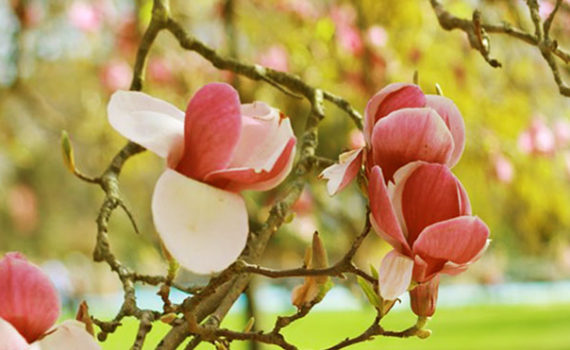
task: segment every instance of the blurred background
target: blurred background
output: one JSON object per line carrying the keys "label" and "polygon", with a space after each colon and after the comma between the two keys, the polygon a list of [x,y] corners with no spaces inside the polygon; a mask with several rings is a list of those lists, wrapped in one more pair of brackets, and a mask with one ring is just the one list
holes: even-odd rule
{"label": "blurred background", "polygon": [[[491,227],[492,244],[481,260],[459,277],[443,278],[439,306],[432,322],[434,334],[429,340],[378,340],[354,347],[368,350],[384,344],[393,349],[455,349],[463,342],[461,349],[502,349],[517,345],[517,349],[570,349],[570,169],[570,99],[559,95],[550,71],[537,49],[505,36],[491,36],[491,56],[504,63],[501,69],[492,68],[469,45],[463,32],[441,30],[428,1],[256,0],[171,0],[171,12],[194,35],[221,53],[299,75],[307,82],[347,98],[360,112],[373,94],[390,82],[411,82],[414,71],[419,71],[419,84],[426,93],[435,93],[436,82],[458,106],[466,122],[467,140],[464,156],[453,170],[468,191],[474,212]],[[0,0],[0,247],[0,254],[17,249],[46,269],[61,292],[70,314],[80,299],[88,298],[97,317],[112,317],[120,300],[120,285],[107,266],[91,262],[96,230],[95,219],[104,194],[100,189],[72,177],[63,165],[59,143],[60,132],[67,129],[74,146],[78,167],[87,174],[99,175],[126,141],[106,122],[106,106],[112,91],[129,88],[136,48],[150,18],[152,0]],[[365,201],[355,184],[332,199],[316,176],[295,206],[296,217],[274,235],[262,264],[276,268],[298,267],[314,230],[320,231],[332,262],[341,257],[364,223]],[[290,97],[270,86],[217,70],[196,54],[183,51],[168,33],[161,33],[150,52],[144,91],[184,108],[195,90],[211,81],[227,81],[239,88],[242,101],[264,100],[289,115],[299,136],[309,109],[307,103]],[[164,274],[166,270],[150,215],[150,199],[154,184],[163,167],[162,160],[148,152],[130,159],[122,174],[121,187],[142,231],[137,237],[124,213],[116,211],[111,222],[111,244],[119,258],[142,273]],[[314,314],[293,327],[289,334],[306,348],[319,348],[365,329],[374,315],[353,280],[340,281]],[[504,19],[531,32],[527,6],[520,0],[451,0],[443,3],[455,15],[469,18],[476,7],[482,10],[484,20],[497,23]],[[359,146],[359,135],[345,113],[327,103],[327,115],[320,128],[318,154],[335,160],[339,152]],[[254,278],[252,296],[261,326],[278,312],[290,312],[289,292],[301,280],[291,279],[275,281]],[[263,193],[246,193],[252,228],[262,223],[280,190]],[[355,259],[360,267],[377,266],[390,247],[374,235],[368,237]],[[570,2],[565,1],[551,29],[560,46],[570,48]],[[133,341],[136,324],[128,324],[104,344],[109,349],[127,348]],[[414,323],[405,300],[387,325],[405,327]],[[249,305],[244,298],[229,319],[229,325],[242,325]],[[154,293],[141,288],[140,303],[160,306]],[[552,11],[554,0],[541,0],[540,7],[543,19]],[[200,283],[200,278],[183,272],[179,277],[181,283]],[[560,66],[568,81],[570,66]],[[158,330],[151,333],[158,340]]]}

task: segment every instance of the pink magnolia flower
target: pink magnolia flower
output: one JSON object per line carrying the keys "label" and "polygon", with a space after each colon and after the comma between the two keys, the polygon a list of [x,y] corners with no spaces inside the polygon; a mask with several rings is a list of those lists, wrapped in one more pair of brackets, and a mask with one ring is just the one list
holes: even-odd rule
{"label": "pink magnolia flower", "polygon": [[514,175],[514,169],[512,164],[510,160],[501,154],[498,154],[493,157],[493,162],[495,173],[496,178],[501,182],[507,184],[512,182]]}
{"label": "pink magnolia flower", "polygon": [[102,66],[99,76],[102,85],[110,92],[115,91],[119,89],[125,89],[129,87],[131,81],[132,75],[132,70],[129,64],[123,61],[112,61]]}
{"label": "pink magnolia flower", "polygon": [[372,169],[369,182],[370,218],[373,226],[378,234],[395,248],[384,257],[379,272],[380,294],[384,299],[394,300],[408,288],[411,282],[426,283],[440,273],[456,274],[465,270],[469,264],[478,259],[488,244],[489,228],[477,217],[471,215],[471,208],[467,194],[460,182],[451,172],[446,165],[419,161],[408,164],[395,174],[395,182],[387,187],[380,167],[376,166]]}
{"label": "pink magnolia flower", "polygon": [[324,170],[321,176],[329,180],[328,188],[331,195],[335,194],[349,184],[357,173],[361,162],[365,159],[367,171],[376,165],[380,166],[385,180],[390,181],[398,169],[411,162],[420,160],[428,162],[439,163],[452,167],[458,162],[464,149],[465,139],[465,129],[463,119],[455,104],[448,98],[436,95],[425,95],[417,85],[398,83],[387,85],[369,100],[365,110],[364,123],[364,137],[367,145],[358,152],[354,151],[341,155],[343,161]]}
{"label": "pink magnolia flower", "polygon": [[563,148],[570,145],[570,122],[564,119],[560,119],[555,122],[554,127],[554,132],[556,140],[556,144],[558,148]]}
{"label": "pink magnolia flower", "polygon": [[555,137],[553,132],[546,124],[543,119],[539,117],[534,117],[529,128],[524,131],[519,135],[518,144],[521,151],[525,153],[529,153],[537,155],[551,155],[555,152],[556,142]]}
{"label": "pink magnolia flower", "polygon": [[102,16],[99,12],[96,7],[88,2],[80,1],[74,1],[71,6],[68,12],[68,16],[70,21],[72,25],[84,32],[95,32],[99,30],[101,26],[102,22]]}
{"label": "pink magnolia flower", "polygon": [[[148,66],[148,77],[158,83],[163,84],[171,83],[174,79],[174,74],[171,66],[165,58],[160,57],[154,58],[149,59]],[[130,73],[129,75],[129,82],[130,80]]]}
{"label": "pink magnolia flower", "polygon": [[386,31],[383,27],[378,25],[374,25],[374,26],[369,27],[366,33],[368,42],[372,45],[378,47],[384,47],[386,44],[388,40],[388,35]]}
{"label": "pink magnolia flower", "polygon": [[280,45],[274,45],[262,52],[258,59],[259,63],[264,66],[277,70],[287,72],[289,69],[288,57],[286,49]]}
{"label": "pink magnolia flower", "polygon": [[244,190],[267,190],[277,186],[287,175],[292,167],[296,140],[288,118],[284,118],[279,111],[261,102],[241,105],[238,94],[231,86],[223,83],[213,83],[204,86],[196,92],[190,101],[185,113],[168,103],[139,92],[118,91],[112,96],[108,106],[109,121],[118,132],[167,160],[167,169],[160,177],[155,187],[152,202],[152,214],[157,231],[166,247],[182,266],[197,273],[205,274],[222,270],[237,258],[245,246],[248,233],[248,218],[244,200],[237,192]]}
{"label": "pink magnolia flower", "polygon": [[364,45],[361,36],[360,31],[357,26],[351,25],[341,25],[336,28],[336,35],[337,41],[342,48],[350,53],[355,56],[361,55],[364,49]]}
{"label": "pink magnolia flower", "polygon": [[28,262],[23,255],[16,253],[7,253],[0,262],[0,350],[26,350],[30,349],[53,350],[71,350],[82,349],[89,350],[100,349],[99,345],[87,331],[82,323],[72,320],[68,320],[57,326],[53,326],[59,315],[60,303],[55,289],[46,275],[36,266]]}

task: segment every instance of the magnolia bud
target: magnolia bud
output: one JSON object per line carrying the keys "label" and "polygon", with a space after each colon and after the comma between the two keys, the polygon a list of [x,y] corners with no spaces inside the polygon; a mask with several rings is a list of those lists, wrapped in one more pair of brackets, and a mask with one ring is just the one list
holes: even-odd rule
{"label": "magnolia bud", "polygon": [[75,172],[75,165],[74,154],[73,150],[68,134],[64,129],[61,134],[61,146],[64,162],[67,168],[73,173]]}
{"label": "magnolia bud", "polygon": [[435,311],[437,302],[439,281],[439,275],[437,275],[429,281],[419,284],[409,292],[411,304],[412,309],[415,314],[419,316],[429,317],[433,315]]}
{"label": "magnolia bud", "polygon": [[[328,267],[328,259],[326,251],[317,231],[314,232],[312,243],[312,268],[319,269]],[[316,282],[320,284],[324,283],[328,280],[329,276],[315,276]]]}

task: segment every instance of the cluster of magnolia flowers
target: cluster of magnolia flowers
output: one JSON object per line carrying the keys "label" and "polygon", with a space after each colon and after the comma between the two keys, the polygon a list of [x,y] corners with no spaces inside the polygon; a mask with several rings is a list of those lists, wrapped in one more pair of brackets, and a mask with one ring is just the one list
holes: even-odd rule
{"label": "cluster of magnolia flowers", "polygon": [[[153,221],[166,249],[185,269],[204,274],[221,271],[235,261],[245,246],[248,234],[248,217],[245,203],[239,192],[246,190],[268,190],[282,182],[292,168],[296,140],[289,121],[277,110],[261,102],[240,105],[238,93],[228,84],[213,83],[204,86],[194,94],[184,113],[170,104],[139,92],[116,91],[108,106],[109,120],[112,126],[124,136],[166,159],[167,167],[155,186],[152,202]],[[365,147],[341,154],[340,162],[323,171],[329,193],[333,195],[348,185],[364,166],[371,212],[370,219],[374,228],[394,248],[383,260],[379,271],[380,295],[387,300],[393,300],[410,289],[413,310],[420,316],[430,316],[434,311],[440,273],[456,274],[465,270],[469,264],[478,259],[488,244],[489,229],[479,218],[472,215],[468,196],[462,185],[450,170],[461,158],[465,141],[465,129],[461,113],[450,99],[437,95],[425,95],[418,86],[409,84],[391,84],[373,96],[366,107],[364,129]]]}
{"label": "cluster of magnolia flowers", "polygon": [[[157,181],[152,200],[152,214],[157,231],[166,249],[186,269],[203,274],[221,271],[235,261],[246,245],[249,230],[246,206],[240,192],[244,190],[268,190],[281,183],[292,169],[296,142],[289,119],[277,110],[261,102],[240,105],[238,93],[228,84],[214,83],[204,86],[191,98],[185,113],[168,103],[139,92],[117,91],[108,104],[109,121],[117,131],[166,160],[167,168]],[[480,257],[488,244],[489,229],[478,217],[472,216],[468,194],[450,170],[462,156],[465,138],[463,118],[452,101],[442,96],[424,95],[418,86],[409,84],[391,84],[373,96],[366,107],[364,132],[365,146],[340,155],[340,163],[325,169],[322,176],[328,180],[327,187],[331,196],[345,188],[362,169],[367,181],[371,223],[377,233],[395,248],[384,257],[379,270],[379,291],[384,300],[394,300],[409,289],[413,311],[420,316],[431,316],[435,309],[440,273],[458,274]],[[41,349],[96,349],[100,348],[82,323],[68,320],[54,327],[60,307],[55,289],[44,273],[18,253],[9,253],[0,262],[0,350]],[[307,278],[304,285],[294,291],[294,303],[299,306],[308,298],[315,298],[328,277]],[[325,252],[316,234],[313,240],[313,258],[308,266],[319,268],[327,265]]]}
{"label": "cluster of magnolia flowers", "polygon": [[410,84],[391,84],[380,91],[369,100],[365,111],[364,132],[365,146],[340,155],[340,162],[324,170],[322,176],[328,180],[328,190],[331,196],[346,187],[364,166],[364,173],[367,180],[371,222],[376,232],[394,248],[383,258],[379,271],[379,291],[384,300],[394,300],[407,290],[410,291],[412,309],[418,316],[431,316],[435,310],[440,273],[457,274],[467,269],[468,265],[478,259],[488,245],[489,228],[477,217],[472,215],[468,195],[460,182],[450,170],[459,160],[463,152],[465,140],[464,122],[458,109],[450,99],[437,95],[425,95],[418,86]]}
{"label": "cluster of magnolia flowers", "polygon": [[84,323],[76,320],[67,320],[58,325],[54,325],[60,313],[60,302],[55,288],[47,276],[40,268],[26,260],[24,256],[19,253],[8,253],[0,261],[0,350],[96,350],[101,349]]}

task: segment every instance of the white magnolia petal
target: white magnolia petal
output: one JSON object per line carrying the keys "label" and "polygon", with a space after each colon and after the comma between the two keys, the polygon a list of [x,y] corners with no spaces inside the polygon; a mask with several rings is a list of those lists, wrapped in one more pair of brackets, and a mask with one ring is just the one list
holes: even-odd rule
{"label": "white magnolia petal", "polygon": [[8,322],[1,318],[0,319],[0,350],[28,350],[28,343],[18,331]]}
{"label": "white magnolia petal", "polygon": [[184,113],[172,105],[168,103],[145,94],[141,92],[127,91],[117,91],[112,96],[108,106],[108,118],[111,125],[116,130],[128,139],[145,147],[160,156],[166,158],[170,152],[176,145],[180,145],[184,137]]}
{"label": "white magnolia petal", "polygon": [[381,298],[388,300],[395,300],[406,291],[411,282],[414,263],[412,259],[407,256],[401,254],[395,250],[392,250],[386,255],[382,261],[379,273],[379,287]]}
{"label": "white magnolia petal", "polygon": [[166,248],[183,267],[196,273],[205,274],[221,271],[235,261],[245,246],[248,234],[248,219],[246,207],[242,197],[237,194],[216,188],[189,178],[171,169],[167,169],[160,177],[155,187],[152,202],[152,210],[155,226]]}
{"label": "white magnolia petal", "polygon": [[84,323],[74,320],[68,320],[55,327],[52,333],[50,333],[42,339],[33,345],[39,345],[38,349],[41,350],[100,350],[101,348],[93,336],[86,331]]}
{"label": "white magnolia petal", "polygon": [[361,148],[342,153],[339,157],[339,162],[332,165],[323,170],[319,176],[320,177],[327,180],[327,191],[330,196],[332,196],[339,192],[351,182],[358,172],[360,168],[360,164],[354,163],[361,156],[363,149]]}

